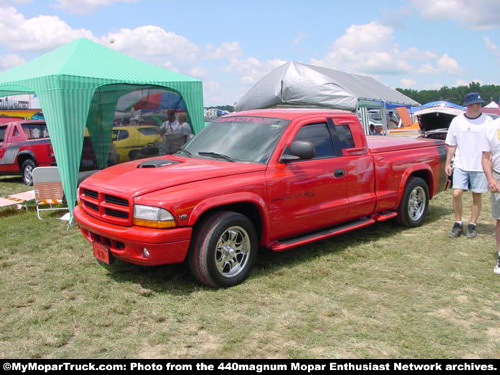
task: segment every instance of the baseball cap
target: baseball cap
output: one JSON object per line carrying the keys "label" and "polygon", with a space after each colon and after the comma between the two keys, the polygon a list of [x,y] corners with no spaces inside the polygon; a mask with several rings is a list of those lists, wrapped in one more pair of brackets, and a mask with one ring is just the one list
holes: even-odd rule
{"label": "baseball cap", "polygon": [[466,106],[478,103],[483,103],[485,102],[478,93],[474,92],[470,92],[465,95],[464,102],[464,106]]}

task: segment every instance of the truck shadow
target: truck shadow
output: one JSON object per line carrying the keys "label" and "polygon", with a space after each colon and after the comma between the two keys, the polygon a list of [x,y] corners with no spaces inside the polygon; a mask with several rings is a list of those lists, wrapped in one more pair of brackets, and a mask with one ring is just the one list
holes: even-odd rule
{"label": "truck shadow", "polygon": [[[372,242],[397,236],[409,229],[397,225],[392,221],[378,223],[368,227],[282,252],[274,252],[265,249],[261,249],[255,266],[246,282],[251,282],[251,278],[259,278],[266,277],[271,273],[277,272],[283,268],[288,268],[315,259],[320,256],[344,251],[346,247],[353,247]],[[208,292],[217,290],[200,285],[191,274],[187,262],[180,264],[150,267],[133,265],[119,261],[107,267],[109,271],[108,276],[115,281],[122,283],[136,283],[144,289],[154,293],[175,296],[187,295],[197,291],[203,290]],[[453,213],[452,208],[433,207],[428,213],[424,227],[435,225],[442,225],[439,220]],[[484,232],[486,228],[478,228]]]}
{"label": "truck shadow", "polygon": [[[281,268],[286,268],[326,255],[343,252],[348,247],[353,248],[360,247],[364,244],[375,243],[380,240],[386,240],[400,235],[412,229],[403,227],[399,225],[393,219],[386,222],[377,223],[370,226],[346,233],[313,243],[295,248],[282,252],[273,252],[265,249],[261,252],[258,260],[252,275],[264,276],[270,273],[277,271]],[[438,225],[441,228],[443,218],[454,213],[452,208],[434,207],[428,213],[425,222],[421,228],[426,228]],[[482,228],[478,226],[478,231]]]}

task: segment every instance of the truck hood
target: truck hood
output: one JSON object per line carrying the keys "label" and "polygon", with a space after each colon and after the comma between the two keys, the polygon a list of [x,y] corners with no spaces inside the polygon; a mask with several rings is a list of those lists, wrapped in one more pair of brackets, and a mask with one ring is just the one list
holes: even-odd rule
{"label": "truck hood", "polygon": [[100,190],[112,191],[134,197],[141,196],[158,190],[199,181],[208,180],[216,178],[261,171],[265,170],[267,166],[262,164],[253,164],[213,160],[207,159],[178,157],[169,155],[160,157],[138,160],[117,165],[100,171],[85,179],[81,186],[87,188],[93,188]]}

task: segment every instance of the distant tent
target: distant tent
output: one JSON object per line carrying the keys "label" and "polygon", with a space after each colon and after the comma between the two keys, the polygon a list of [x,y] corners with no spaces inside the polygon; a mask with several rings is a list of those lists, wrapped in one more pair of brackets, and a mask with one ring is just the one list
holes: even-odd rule
{"label": "distant tent", "polygon": [[485,106],[484,108],[500,108],[500,106],[496,103],[493,101],[492,102]]}
{"label": "distant tent", "polygon": [[[341,109],[355,112],[362,108],[390,108],[395,108],[399,106],[413,107],[421,105],[418,102],[368,76],[347,73],[331,69],[295,62],[288,62],[272,71],[255,84],[236,104],[235,109],[236,111],[283,106],[290,106],[313,107]],[[368,121],[365,125],[367,131]]]}
{"label": "distant tent", "polygon": [[97,138],[102,145],[100,155],[96,155],[100,164],[107,163],[106,157],[111,143],[113,121],[118,99],[122,96],[136,90],[153,88],[170,90],[180,95],[184,101],[191,125],[196,133],[204,127],[203,112],[202,85],[201,81],[143,62],[117,52],[87,39],[78,39],[37,58],[25,64],[0,73],[0,96],[34,93],[39,99],[51,138],[66,198],[71,212],[75,202],[80,159],[84,138],[85,128],[88,127],[92,143]]}

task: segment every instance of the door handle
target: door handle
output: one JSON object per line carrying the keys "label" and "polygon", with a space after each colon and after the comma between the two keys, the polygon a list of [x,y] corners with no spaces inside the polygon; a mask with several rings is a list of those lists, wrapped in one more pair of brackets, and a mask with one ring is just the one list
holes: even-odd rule
{"label": "door handle", "polygon": [[338,178],[346,176],[345,175],[345,170],[343,169],[338,169],[334,171],[334,176]]}

